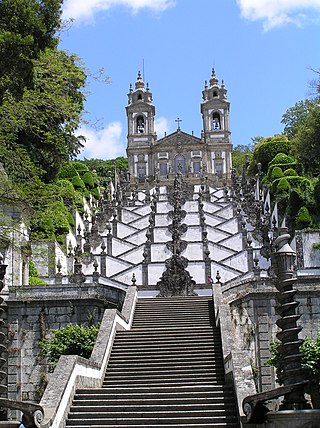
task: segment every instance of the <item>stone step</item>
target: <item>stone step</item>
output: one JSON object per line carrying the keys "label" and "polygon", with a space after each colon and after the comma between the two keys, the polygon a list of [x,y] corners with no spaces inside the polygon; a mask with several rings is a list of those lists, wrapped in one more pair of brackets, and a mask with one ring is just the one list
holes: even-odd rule
{"label": "stone step", "polygon": [[197,339],[193,340],[188,340],[176,342],[155,341],[147,343],[123,343],[119,343],[115,342],[113,346],[113,351],[118,352],[122,350],[126,352],[131,351],[139,350],[144,351],[152,351],[153,349],[162,350],[170,349],[172,352],[187,348],[192,350],[193,349],[201,348],[202,349],[210,349],[214,350],[221,346],[221,341],[215,340],[216,341],[210,340],[211,341],[206,340]]}
{"label": "stone step", "polygon": [[211,370],[213,365],[223,366],[223,362],[222,359],[217,359],[209,362],[205,360],[198,362],[200,361],[187,362],[183,361],[179,362],[170,362],[154,363],[150,362],[149,364],[142,362],[138,362],[134,361],[124,363],[114,362],[108,364],[107,372],[127,372],[128,370],[143,371],[151,371],[156,372],[176,370],[188,370],[193,372],[196,370]]}
{"label": "stone step", "polygon": [[[178,422],[175,424],[152,423],[152,424],[145,425],[143,421],[139,424],[121,424],[117,423],[113,425],[114,424],[102,425],[95,425],[95,428],[142,428],[140,427],[148,428],[152,427],[153,428],[213,428],[211,427],[218,428],[238,428],[239,426],[237,422],[231,423],[233,422],[218,422],[202,423],[204,422],[199,423],[199,424],[193,421],[189,422],[191,423],[182,424]],[[92,428],[92,425],[86,425],[85,422],[81,425],[72,424],[73,428]]]}
{"label": "stone step", "polygon": [[113,417],[83,418],[83,414],[81,418],[74,418],[70,419],[70,415],[65,426],[81,426],[86,425],[91,426],[106,426],[110,427],[110,424],[118,427],[118,425],[141,425],[145,427],[162,424],[171,424],[171,426],[175,424],[179,426],[179,424],[189,424],[192,428],[196,424],[201,424],[198,426],[203,426],[203,424],[218,423],[228,423],[224,426],[229,426],[230,423],[236,423],[237,419],[236,416],[226,415],[216,416],[212,414],[194,417],[190,416],[166,417],[162,418],[154,417],[145,417],[127,418],[119,417],[111,418]]}
{"label": "stone step", "polygon": [[156,369],[152,367],[148,369],[146,368],[138,369],[134,363],[133,367],[126,370],[122,368],[107,369],[106,374],[106,378],[110,379],[114,379],[116,377],[124,377],[130,379],[133,375],[138,379],[141,377],[149,377],[152,379],[159,378],[163,376],[168,377],[169,375],[173,378],[177,376],[197,376],[223,374],[223,365],[218,366],[193,367],[192,369],[186,368]]}
{"label": "stone step", "polygon": [[197,375],[197,378],[193,375],[189,377],[185,375],[184,376],[153,378],[148,378],[150,377],[130,379],[126,378],[106,378],[103,382],[103,387],[119,386],[123,386],[127,385],[128,388],[130,388],[134,385],[138,385],[146,387],[150,386],[161,386],[165,387],[170,385],[175,386],[183,385],[208,384],[221,383],[224,379],[223,373],[221,376],[215,375]]}
{"label": "stone step", "polygon": [[[147,387],[147,388],[140,386],[132,386],[129,393],[131,396],[135,394],[140,398],[142,391],[144,394],[151,394],[154,396],[160,396],[170,394],[171,397],[173,393],[178,395],[176,396],[185,396],[189,394],[195,394],[196,397],[201,396],[207,396],[207,394],[213,395],[220,394],[225,394],[232,393],[232,389],[231,386],[220,383],[215,384],[209,384],[193,386],[174,386],[170,385],[169,387],[165,386]],[[77,390],[77,394],[97,395],[108,396],[118,394],[128,394],[128,389],[121,387],[117,388],[109,389],[104,388],[80,389]]]}
{"label": "stone step", "polygon": [[[104,399],[106,397],[100,395],[93,399],[92,398],[88,399],[87,396],[80,397],[74,399],[73,404],[74,407],[83,406],[100,406],[101,408],[105,406],[109,408],[116,405],[116,407],[123,406],[127,408],[134,408],[142,405],[146,407],[151,406],[159,406],[163,407],[172,406],[197,406],[212,405],[216,406],[222,403],[226,404],[233,403],[233,396],[229,396],[221,397],[221,395],[214,397],[196,397],[192,396],[186,397],[173,397],[169,396],[164,398],[151,397],[147,398],[130,398],[124,399],[122,395],[117,399]],[[104,398],[103,404],[100,402]]]}

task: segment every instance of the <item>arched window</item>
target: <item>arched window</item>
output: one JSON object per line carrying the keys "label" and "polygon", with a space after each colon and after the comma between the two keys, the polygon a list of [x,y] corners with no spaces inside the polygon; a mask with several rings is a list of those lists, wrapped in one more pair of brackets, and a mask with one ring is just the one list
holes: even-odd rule
{"label": "arched window", "polygon": [[185,159],[184,156],[180,155],[177,155],[175,158],[174,162],[175,168],[175,173],[181,172],[184,175],[186,171]]}
{"label": "arched window", "polygon": [[137,97],[138,100],[142,100],[142,95],[140,92]]}
{"label": "arched window", "polygon": [[145,120],[144,116],[140,115],[139,115],[136,120],[136,133],[144,133],[145,131]]}
{"label": "arched window", "polygon": [[218,97],[218,93],[215,89],[215,91],[213,91],[213,96],[214,98]]}
{"label": "arched window", "polygon": [[214,112],[212,116],[212,130],[219,130],[221,129],[221,125],[220,114],[218,112]]}

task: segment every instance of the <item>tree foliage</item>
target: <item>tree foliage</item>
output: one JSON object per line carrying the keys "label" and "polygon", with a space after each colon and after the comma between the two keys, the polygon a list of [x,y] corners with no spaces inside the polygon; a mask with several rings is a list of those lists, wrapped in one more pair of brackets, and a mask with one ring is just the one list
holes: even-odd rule
{"label": "tree foliage", "polygon": [[[314,408],[320,408],[320,334],[319,332],[315,340],[308,338],[304,338],[303,342],[300,347],[300,351],[303,353],[302,365],[306,370],[306,380],[310,381],[305,391],[310,394],[312,402]],[[283,365],[283,360],[281,350],[281,342],[278,340],[272,340],[270,343],[270,347],[271,357],[267,360],[267,364],[276,368],[277,382],[282,383]]]}

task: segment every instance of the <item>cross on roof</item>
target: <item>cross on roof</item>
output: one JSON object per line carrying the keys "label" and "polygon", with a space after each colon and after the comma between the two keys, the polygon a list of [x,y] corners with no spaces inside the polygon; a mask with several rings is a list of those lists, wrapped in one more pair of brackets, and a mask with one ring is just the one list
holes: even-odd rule
{"label": "cross on roof", "polygon": [[180,131],[180,122],[182,122],[182,121],[179,117],[174,121],[178,123],[178,125],[177,130]]}

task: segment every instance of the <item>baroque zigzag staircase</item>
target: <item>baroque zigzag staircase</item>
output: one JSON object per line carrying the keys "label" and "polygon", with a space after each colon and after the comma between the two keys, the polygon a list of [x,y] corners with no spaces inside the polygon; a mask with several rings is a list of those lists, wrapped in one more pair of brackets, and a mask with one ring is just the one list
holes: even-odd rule
{"label": "baroque zigzag staircase", "polygon": [[[242,236],[239,230],[238,220],[234,213],[232,205],[224,200],[223,189],[219,188],[210,188],[210,201],[205,201],[203,207],[207,232],[208,245],[210,252],[212,277],[219,271],[223,283],[245,274],[248,270],[247,253],[243,245]],[[112,254],[107,255],[107,278],[130,286],[133,273],[135,275],[138,286],[142,285],[142,269],[143,255],[149,223],[150,205],[137,201],[135,206],[122,207],[121,215],[117,223],[117,236],[112,236]],[[148,287],[154,288],[165,268],[164,262],[171,254],[165,244],[172,238],[167,228],[171,221],[167,213],[173,208],[168,201],[167,189],[163,186],[156,207],[154,230],[153,234],[154,238],[151,244],[151,259],[148,263]],[[207,279],[204,274],[204,268],[200,266],[203,262],[203,245],[201,231],[197,188],[192,198],[181,208],[187,212],[184,222],[188,225],[188,230],[183,239],[189,243],[183,255],[189,260],[188,270],[200,288],[206,287]]]}
{"label": "baroque zigzag staircase", "polygon": [[132,330],[117,332],[109,361],[102,388],[78,390],[72,404],[66,426],[74,428],[105,427],[129,428],[148,427],[192,428],[225,427],[234,428],[238,427],[236,408],[232,388],[225,384],[220,334],[219,329],[214,325],[212,299],[205,297],[182,297],[139,299],[136,307]]}

